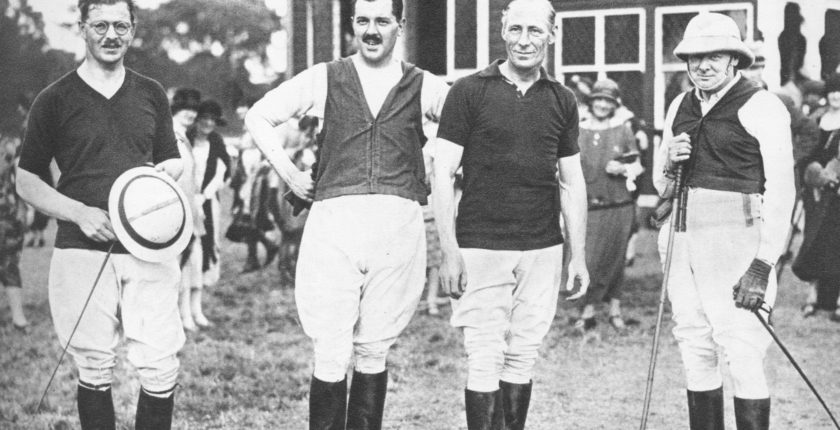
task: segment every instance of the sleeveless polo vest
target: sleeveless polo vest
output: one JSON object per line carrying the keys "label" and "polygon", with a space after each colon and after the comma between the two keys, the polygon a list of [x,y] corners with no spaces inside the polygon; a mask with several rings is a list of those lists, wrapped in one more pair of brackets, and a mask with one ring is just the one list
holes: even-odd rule
{"label": "sleeveless polo vest", "polygon": [[691,136],[692,152],[688,165],[687,186],[717,190],[747,193],[763,193],[765,180],[761,153],[758,140],[746,131],[739,119],[738,111],[760,88],[742,77],[703,117],[700,102],[691,90],[685,94],[677,112],[672,128],[674,136],[684,132]]}
{"label": "sleeveless polo vest", "polygon": [[328,63],[328,88],[324,116],[324,125],[318,137],[319,147],[315,192],[315,201],[323,200],[344,195],[363,194],[382,194],[399,196],[426,204],[429,191],[425,183],[425,171],[422,152],[426,139],[422,127],[421,91],[423,80],[423,71],[408,63],[403,63],[403,75],[400,81],[388,94],[377,116],[373,117],[369,110],[359,78],[351,59],[345,58]]}

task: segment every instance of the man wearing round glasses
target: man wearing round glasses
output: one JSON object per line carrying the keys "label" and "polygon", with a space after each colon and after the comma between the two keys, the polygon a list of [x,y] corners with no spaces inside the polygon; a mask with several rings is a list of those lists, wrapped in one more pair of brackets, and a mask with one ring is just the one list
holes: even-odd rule
{"label": "man wearing round glasses", "polygon": [[[136,429],[170,429],[179,362],[176,356],[185,339],[178,308],[180,274],[177,259],[155,264],[136,259],[117,241],[107,213],[109,191],[116,178],[129,169],[151,163],[177,180],[182,171],[167,95],[159,83],[124,67],[123,59],[134,35],[134,0],[79,0],[80,31],[86,45],[86,57],[80,66],[43,90],[33,103],[17,172],[17,190],[20,196],[42,212],[59,219],[48,284],[52,317],[61,345],[67,344],[82,309],[86,309],[67,349],[78,369],[78,406],[81,429],[115,429],[115,413],[110,389],[121,332],[125,335],[128,360],[138,369],[141,388],[137,408]],[[62,174],[55,190],[40,179],[39,174],[47,170],[54,157]],[[86,308],[85,302],[104,260],[108,262]]]}

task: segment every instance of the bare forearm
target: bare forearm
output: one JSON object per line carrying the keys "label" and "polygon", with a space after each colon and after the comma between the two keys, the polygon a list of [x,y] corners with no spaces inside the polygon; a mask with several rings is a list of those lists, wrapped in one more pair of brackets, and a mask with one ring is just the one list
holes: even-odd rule
{"label": "bare forearm", "polygon": [[454,227],[455,221],[454,176],[447,171],[438,171],[436,170],[432,180],[433,183],[432,202],[436,225],[438,232],[442,252],[446,253],[458,249],[458,246]]}
{"label": "bare forearm", "polygon": [[85,205],[60,193],[54,188],[42,180],[35,174],[21,168],[17,168],[16,175],[16,190],[19,196],[37,210],[52,217],[66,221],[76,222],[78,212],[82,209]]}
{"label": "bare forearm", "polygon": [[256,145],[265,156],[267,160],[284,181],[288,184],[291,180],[292,174],[299,171],[277,138],[273,126],[269,121],[255,113],[249,112],[245,119],[246,126]]}
{"label": "bare forearm", "polygon": [[435,149],[432,164],[433,173],[432,177],[433,193],[433,208],[441,246],[442,252],[451,254],[459,250],[455,230],[455,201],[454,182],[456,172],[461,163],[463,148],[445,139],[439,138],[435,142]]}
{"label": "bare forearm", "polygon": [[561,208],[566,228],[567,241],[571,252],[571,259],[583,261],[585,257],[585,246],[587,215],[588,208],[587,204],[586,183],[584,178],[579,153],[572,156],[561,158],[558,163]]}
{"label": "bare forearm", "polygon": [[560,197],[561,203],[561,209],[566,229],[566,239],[570,249],[572,257],[584,256],[588,208],[587,207],[587,200],[585,187],[575,186],[566,186],[561,189]]}

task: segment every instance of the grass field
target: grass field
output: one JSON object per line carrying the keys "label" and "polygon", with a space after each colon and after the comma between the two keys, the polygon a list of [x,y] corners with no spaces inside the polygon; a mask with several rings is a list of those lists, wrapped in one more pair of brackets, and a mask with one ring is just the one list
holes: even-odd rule
{"label": "grass field", "polygon": [[[176,396],[175,429],[306,429],[308,384],[311,371],[311,345],[298,324],[290,282],[283,281],[275,265],[263,271],[244,275],[239,273],[244,261],[244,245],[223,243],[223,280],[206,298],[207,313],[217,326],[190,336],[180,356],[182,364],[181,386]],[[641,325],[622,334],[614,331],[601,313],[597,329],[584,337],[568,325],[575,309],[563,302],[540,354],[528,422],[530,429],[638,429],[661,276],[659,272],[652,230],[643,232],[636,264],[629,269],[625,289],[625,315],[641,320]],[[76,376],[69,359],[65,359],[49,392],[47,406],[37,413],[33,411],[61,351],[51,325],[46,289],[46,280],[51,248],[25,249],[22,265],[31,330],[25,336],[12,328],[3,299],[0,326],[0,429],[78,429],[75,401]],[[466,374],[461,335],[449,326],[447,306],[438,318],[418,312],[389,355],[390,377],[384,427],[391,429],[465,429],[463,390]],[[798,310],[805,298],[805,286],[788,272],[784,276],[774,320],[778,333],[832,408],[840,413],[840,324],[830,322],[825,314],[802,320]],[[777,347],[771,346],[766,365],[774,396],[771,420],[774,429],[832,429],[828,417]],[[687,428],[687,412],[679,354],[669,330],[672,325],[667,314],[656,377],[649,429],[666,430]],[[139,385],[133,371],[121,360],[113,390],[119,428],[132,429]],[[731,400],[726,409],[728,427],[734,428]]]}

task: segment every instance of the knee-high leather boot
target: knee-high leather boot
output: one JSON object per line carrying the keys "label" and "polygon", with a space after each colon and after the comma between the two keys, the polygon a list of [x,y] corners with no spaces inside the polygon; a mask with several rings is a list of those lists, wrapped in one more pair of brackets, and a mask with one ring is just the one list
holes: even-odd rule
{"label": "knee-high leather boot", "polygon": [[690,430],[724,430],[723,409],[723,387],[717,389],[708,391],[687,391],[689,411]]}
{"label": "knee-high leather boot", "polygon": [[174,407],[174,392],[171,392],[167,398],[154,397],[141,388],[139,395],[136,414],[135,430],[170,430],[171,426]]}
{"label": "knee-high leather boot", "polygon": [[327,382],[319,380],[313,376],[311,380],[309,403],[309,426],[310,430],[345,430],[347,403],[347,387],[346,378],[338,382]]}
{"label": "knee-high leather boot", "polygon": [[769,430],[770,398],[760,399],[743,399],[736,397],[734,399],[734,406],[737,430]]}
{"label": "knee-high leather boot", "polygon": [[516,384],[503,381],[500,381],[505,425],[505,430],[523,430],[525,427],[525,423],[529,407],[532,388],[532,382],[525,384]]}
{"label": "knee-high leather boot", "polygon": [[387,388],[388,375],[386,371],[375,374],[365,374],[358,372],[354,372],[350,392],[347,416],[347,430],[380,430],[382,426],[382,420]]}
{"label": "knee-high leather boot", "polygon": [[504,421],[502,393],[501,389],[491,392],[479,392],[473,391],[466,389],[465,393],[466,413],[468,430],[504,430]]}
{"label": "knee-high leather boot", "polygon": [[80,423],[82,430],[115,430],[115,416],[113,403],[110,386],[105,391],[91,385],[80,382],[77,393],[77,400]]}

